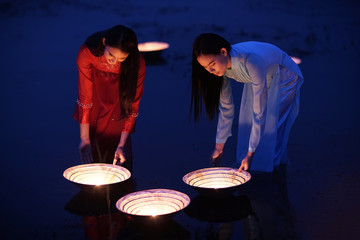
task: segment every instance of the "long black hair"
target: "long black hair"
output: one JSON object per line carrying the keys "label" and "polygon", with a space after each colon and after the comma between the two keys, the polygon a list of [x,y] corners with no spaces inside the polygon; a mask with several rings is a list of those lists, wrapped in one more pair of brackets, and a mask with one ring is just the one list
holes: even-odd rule
{"label": "long black hair", "polygon": [[192,61],[192,87],[191,102],[190,115],[193,109],[195,123],[201,115],[202,111],[202,102],[204,102],[205,111],[207,116],[210,120],[214,119],[215,114],[217,114],[219,110],[219,104],[220,94],[223,83],[223,77],[216,76],[210,73],[203,67],[198,63],[197,58],[201,55],[216,55],[220,54],[221,49],[225,48],[229,53],[231,49],[231,46],[229,42],[222,37],[216,34],[210,33],[203,33],[198,36],[195,40],[193,44]]}
{"label": "long black hair", "polygon": [[[121,63],[119,89],[120,110],[121,110],[122,117],[126,117],[133,112],[131,112],[131,105],[135,97],[136,93],[138,75],[139,67],[139,54],[137,37],[134,31],[129,28],[122,25],[117,25],[104,31],[94,33],[86,39],[85,44],[88,47],[92,54],[98,57],[102,56],[104,54],[105,45],[118,49],[125,53],[129,54],[125,61]],[[105,44],[103,44],[103,38],[105,38]]]}

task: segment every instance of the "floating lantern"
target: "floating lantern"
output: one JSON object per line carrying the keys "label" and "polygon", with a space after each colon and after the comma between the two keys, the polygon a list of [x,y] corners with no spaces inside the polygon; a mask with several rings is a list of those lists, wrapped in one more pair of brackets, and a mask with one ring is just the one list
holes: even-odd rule
{"label": "floating lantern", "polygon": [[125,181],[131,177],[131,173],[125,168],[117,165],[109,164],[95,163],[90,164],[84,164],[68,168],[64,171],[63,176],[67,179],[75,184],[81,188],[88,186],[96,186],[111,185],[119,183]]}
{"label": "floating lantern", "polygon": [[244,171],[238,171],[238,169],[223,167],[216,167],[212,168],[206,168],[194,171],[187,174],[183,177],[183,181],[190,186],[199,192],[212,197],[219,197],[231,195],[239,186],[245,183],[250,180],[251,176],[248,172]]}
{"label": "floating lantern", "polygon": [[164,189],[150,189],[152,190],[147,190],[135,192],[126,195],[118,200],[116,204],[117,209],[124,213],[129,215],[136,219],[145,219],[162,217],[170,218],[178,212],[188,206],[190,202],[190,198],[185,194],[174,190]]}
{"label": "floating lantern", "polygon": [[161,42],[153,41],[152,42],[148,42],[140,43],[138,44],[138,48],[140,52],[152,52],[161,51],[166,49],[169,48],[169,44],[165,42]]}
{"label": "floating lantern", "polygon": [[151,41],[153,42],[147,42],[139,43],[138,46],[139,51],[141,52],[144,57],[145,61],[147,65],[159,65],[166,63],[166,61],[161,55],[162,51],[168,48],[169,48],[169,44],[165,42]]}

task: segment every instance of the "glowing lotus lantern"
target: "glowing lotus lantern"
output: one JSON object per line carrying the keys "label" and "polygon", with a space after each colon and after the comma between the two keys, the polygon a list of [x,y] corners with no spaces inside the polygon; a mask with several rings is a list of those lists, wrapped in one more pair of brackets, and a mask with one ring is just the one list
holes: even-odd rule
{"label": "glowing lotus lantern", "polygon": [[238,171],[238,169],[223,167],[215,167],[211,168],[206,168],[194,171],[187,174],[183,177],[183,182],[195,189],[200,193],[212,197],[222,197],[231,195],[238,187],[247,182],[251,179],[251,175],[245,171]]}
{"label": "glowing lotus lantern", "polygon": [[81,188],[101,186],[108,185],[112,185],[123,182],[131,177],[131,173],[125,168],[117,165],[109,164],[95,163],[90,164],[84,164],[68,168],[64,171],[63,176],[68,180],[72,182]]}
{"label": "glowing lotus lantern", "polygon": [[160,219],[170,218],[178,212],[188,206],[190,202],[190,198],[185,194],[174,190],[164,189],[149,189],[151,190],[146,190],[135,192],[128,194],[121,198],[116,202],[116,208],[122,212],[131,216],[136,219],[148,220],[152,218]]}

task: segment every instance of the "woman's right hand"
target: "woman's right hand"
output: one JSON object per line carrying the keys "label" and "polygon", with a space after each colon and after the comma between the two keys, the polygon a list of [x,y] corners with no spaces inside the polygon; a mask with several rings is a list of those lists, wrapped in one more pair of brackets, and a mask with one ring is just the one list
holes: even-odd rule
{"label": "woman's right hand", "polygon": [[225,143],[217,143],[215,146],[215,148],[211,156],[210,163],[210,164],[212,167],[216,167],[221,165],[222,154],[224,146]]}
{"label": "woman's right hand", "polygon": [[212,154],[212,158],[214,159],[218,157],[222,154],[225,143],[216,143],[215,148]]}
{"label": "woman's right hand", "polygon": [[79,147],[80,156],[81,160],[84,164],[92,163],[93,162],[92,153],[91,144],[89,139],[85,140],[81,140]]}

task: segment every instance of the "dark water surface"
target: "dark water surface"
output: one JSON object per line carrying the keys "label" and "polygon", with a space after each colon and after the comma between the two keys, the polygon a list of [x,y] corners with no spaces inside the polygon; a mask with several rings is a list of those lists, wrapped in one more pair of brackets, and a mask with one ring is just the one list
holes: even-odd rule
{"label": "dark water surface", "polygon": [[290,204],[284,192],[281,176],[272,174],[253,174],[253,179],[232,195],[214,198],[198,194],[193,190],[186,187],[180,190],[188,193],[191,198],[191,204],[174,216],[166,217],[149,217],[145,220],[126,215],[116,209],[115,204],[117,200],[126,194],[135,191],[137,187],[136,181],[132,179],[117,187],[104,187],[89,191],[83,190],[77,192],[65,206],[66,211],[78,217],[78,224],[83,228],[85,239],[297,239],[295,232],[294,217]]}

